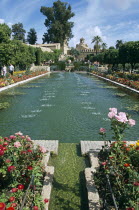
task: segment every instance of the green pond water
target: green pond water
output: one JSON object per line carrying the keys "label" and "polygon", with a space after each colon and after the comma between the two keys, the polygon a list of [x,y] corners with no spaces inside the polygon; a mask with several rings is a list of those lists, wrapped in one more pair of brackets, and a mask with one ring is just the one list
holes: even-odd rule
{"label": "green pond water", "polygon": [[33,139],[56,139],[66,143],[77,143],[81,140],[100,140],[98,133],[100,127],[105,127],[108,131],[110,128],[110,122],[107,116],[109,107],[117,107],[119,111],[126,111],[137,121],[137,125],[128,130],[126,140],[134,140],[139,139],[139,99],[132,94],[125,93],[124,91],[104,81],[98,79],[92,76],[83,75],[74,73],[55,73],[33,81],[22,86],[17,87],[0,94],[0,103],[8,102],[9,106],[5,109],[0,110],[0,136],[7,136],[19,131],[23,132],[23,134],[28,135]]}

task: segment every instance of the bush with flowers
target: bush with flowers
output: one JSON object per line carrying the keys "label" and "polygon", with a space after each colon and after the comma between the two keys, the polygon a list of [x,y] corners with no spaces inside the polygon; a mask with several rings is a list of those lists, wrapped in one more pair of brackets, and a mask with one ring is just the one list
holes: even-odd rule
{"label": "bush with flowers", "polygon": [[[108,210],[113,205],[112,196],[112,191],[114,195],[118,209],[123,210],[134,210],[139,209],[139,163],[139,140],[133,144],[129,144],[125,141],[123,141],[124,135],[124,131],[131,126],[131,127],[135,125],[135,120],[131,119],[126,113],[122,112],[118,113],[116,108],[110,108],[110,113],[109,111],[108,116],[111,121],[111,129],[113,132],[113,137],[114,141],[106,141],[106,130],[103,128],[100,129],[100,134],[105,143],[98,155],[99,160],[100,164],[99,170],[95,173],[95,181],[97,186],[100,193],[100,197],[103,198],[105,197],[105,201],[109,206]],[[109,189],[107,189],[104,183],[107,183],[107,178],[108,176],[111,184],[111,194]]]}
{"label": "bush with flowers", "polygon": [[34,147],[33,142],[29,136],[24,136],[20,131],[14,135],[9,136],[4,138],[0,137],[0,189],[1,193],[0,198],[0,210],[9,210],[20,209],[26,194],[25,206],[21,209],[32,209],[37,210],[44,209],[44,202],[48,202],[47,197],[43,202],[41,195],[42,188],[43,184],[43,180],[45,175],[45,169],[42,160],[47,151],[44,147],[38,146]]}
{"label": "bush with flowers", "polygon": [[32,71],[27,72],[23,71],[21,75],[21,72],[14,72],[14,75],[12,76],[8,74],[7,75],[6,77],[0,78],[0,88],[3,87],[13,84],[17,82],[18,82],[34,77],[48,72],[46,71],[43,70],[39,71],[32,72]]}

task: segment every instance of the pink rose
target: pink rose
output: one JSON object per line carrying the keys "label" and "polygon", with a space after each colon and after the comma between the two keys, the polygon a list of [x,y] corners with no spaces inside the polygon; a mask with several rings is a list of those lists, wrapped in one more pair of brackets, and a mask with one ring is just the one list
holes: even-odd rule
{"label": "pink rose", "polygon": [[32,141],[30,137],[27,137],[26,140],[28,141]]}
{"label": "pink rose", "polygon": [[100,128],[99,132],[100,130],[100,133],[103,133],[103,135],[106,131],[106,129],[104,128]]}
{"label": "pink rose", "polygon": [[129,118],[128,123],[131,127],[135,125],[136,123],[136,121],[132,119],[130,119]]}
{"label": "pink rose", "polygon": [[40,150],[43,154],[44,153],[47,151],[45,147],[41,146],[40,145]]}
{"label": "pink rose", "polygon": [[16,136],[12,135],[11,134],[10,139],[16,139]]}
{"label": "pink rose", "polygon": [[124,123],[128,122],[128,120],[126,115],[127,114],[123,112],[119,112],[118,115],[115,115],[115,119],[117,119],[117,121]]}
{"label": "pink rose", "polygon": [[20,131],[16,133],[15,134],[15,135],[22,136],[23,135]]}
{"label": "pink rose", "polygon": [[109,111],[108,116],[110,119],[115,117],[116,114],[114,112],[110,112]]}
{"label": "pink rose", "polygon": [[114,113],[117,114],[117,108],[109,108],[109,111]]}
{"label": "pink rose", "polygon": [[20,141],[19,143],[18,141],[14,143],[14,147],[18,147],[16,148],[21,147]]}
{"label": "pink rose", "polygon": [[115,117],[115,116],[117,113],[117,108],[109,108],[110,113],[109,111],[108,116],[110,119],[114,117]]}

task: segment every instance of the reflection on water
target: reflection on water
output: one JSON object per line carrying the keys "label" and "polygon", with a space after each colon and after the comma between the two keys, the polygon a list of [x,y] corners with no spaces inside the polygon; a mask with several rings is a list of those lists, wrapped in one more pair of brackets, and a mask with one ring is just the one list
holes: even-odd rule
{"label": "reflection on water", "polygon": [[[100,140],[99,134],[99,127],[105,127],[109,132],[110,126],[110,121],[107,116],[110,107],[116,107],[120,111],[126,111],[137,121],[137,125],[129,130],[126,140],[135,140],[139,138],[138,126],[139,120],[139,113],[137,105],[139,102],[137,97],[127,94],[122,90],[104,81],[97,79],[92,76],[82,75],[74,73],[56,73],[58,74],[53,74],[48,78],[47,76],[34,81],[23,86],[17,87],[13,89],[10,89],[6,92],[0,95],[0,103],[7,102],[11,105],[6,110],[0,110],[0,136],[7,136],[21,130],[24,134],[28,134],[33,139],[57,139],[63,142],[78,142],[81,140]],[[22,92],[24,89],[24,94],[17,94]]]}

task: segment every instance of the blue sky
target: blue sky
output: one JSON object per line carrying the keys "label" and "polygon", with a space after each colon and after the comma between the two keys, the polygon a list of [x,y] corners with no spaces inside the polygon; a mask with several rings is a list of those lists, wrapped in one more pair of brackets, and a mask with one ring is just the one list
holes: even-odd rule
{"label": "blue sky", "polygon": [[[69,45],[74,47],[78,44],[81,37],[84,37],[86,42],[90,46],[88,47],[93,47],[93,44],[90,43],[94,36],[98,35],[102,37],[103,42],[107,42],[108,46],[115,46],[116,40],[122,39],[124,41],[132,41],[139,40],[139,0],[63,0],[64,2],[68,2],[72,7],[72,11],[76,14],[72,20],[74,22],[74,26],[73,30],[74,38],[70,40]],[[20,22],[23,23],[24,29],[28,32],[32,27],[37,31],[38,39],[37,43],[42,43],[42,38],[43,34],[46,30],[44,23],[45,18],[40,11],[41,6],[51,6],[55,0],[0,0],[0,23],[4,22],[10,26],[13,24]]]}

